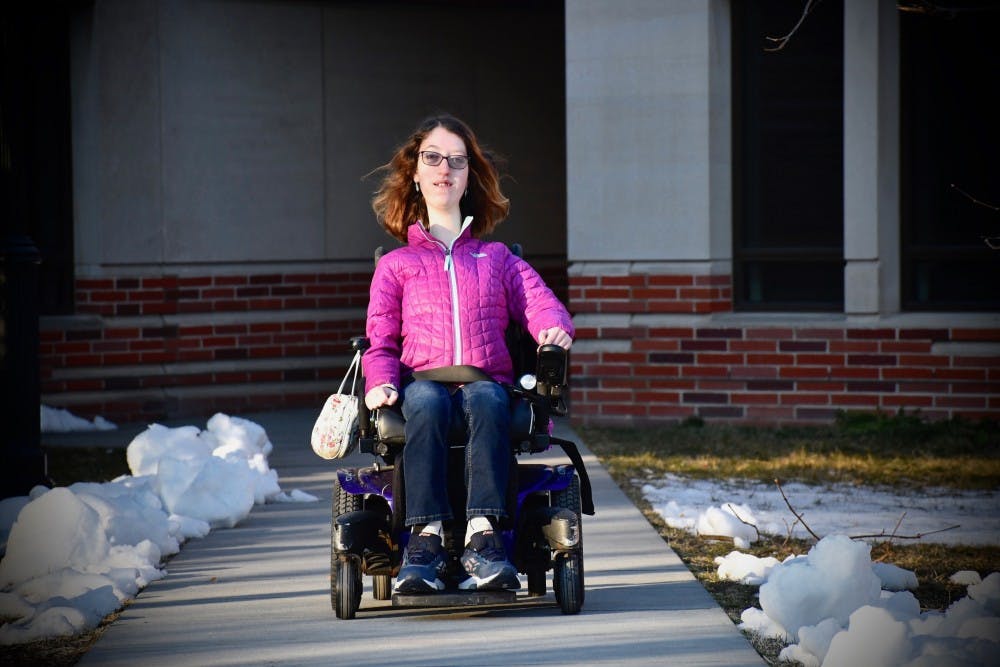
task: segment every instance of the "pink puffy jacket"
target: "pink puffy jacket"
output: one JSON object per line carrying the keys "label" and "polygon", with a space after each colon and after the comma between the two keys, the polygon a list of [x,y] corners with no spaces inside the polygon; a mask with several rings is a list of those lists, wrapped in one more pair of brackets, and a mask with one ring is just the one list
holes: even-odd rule
{"label": "pink puffy jacket", "polygon": [[408,245],[385,254],[378,262],[371,284],[366,333],[372,344],[362,358],[367,391],[384,383],[400,387],[400,380],[415,371],[462,364],[477,366],[496,380],[509,383],[513,378],[512,362],[505,341],[505,330],[511,318],[521,323],[536,340],[541,330],[557,326],[573,337],[574,331],[569,313],[530,265],[510,252],[505,244],[474,239],[466,228],[449,249],[417,223],[408,227]]}

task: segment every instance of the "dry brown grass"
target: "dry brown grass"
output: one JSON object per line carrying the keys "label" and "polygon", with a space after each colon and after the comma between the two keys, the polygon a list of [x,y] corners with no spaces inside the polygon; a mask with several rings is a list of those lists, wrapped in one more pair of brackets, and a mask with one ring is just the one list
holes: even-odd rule
{"label": "dry brown grass", "polygon": [[[924,424],[911,418],[878,416],[844,420],[830,427],[774,429],[690,423],[649,429],[579,428],[578,432],[620,486],[734,622],[738,624],[742,611],[757,604],[758,587],[718,579],[715,558],[733,551],[732,540],[712,540],[668,527],[641,494],[641,484],[669,472],[704,479],[743,479],[768,483],[776,479],[809,483],[843,482],[886,485],[919,493],[922,488],[993,489],[1000,487],[1000,430],[995,425],[962,423]],[[900,544],[888,541],[873,543],[872,557],[915,572],[920,586],[913,592],[924,610],[943,610],[967,591],[947,580],[955,571],[972,570],[984,575],[1000,569],[1000,546],[951,546],[927,543]],[[813,541],[765,536],[745,551],[759,557],[774,556],[780,560],[789,555],[807,553]],[[751,643],[767,662],[775,665],[783,643],[750,636]]]}

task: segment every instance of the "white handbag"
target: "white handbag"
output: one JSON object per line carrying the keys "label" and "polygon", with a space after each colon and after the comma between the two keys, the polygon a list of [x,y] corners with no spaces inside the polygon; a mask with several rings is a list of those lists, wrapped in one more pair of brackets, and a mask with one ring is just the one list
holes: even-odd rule
{"label": "white handbag", "polygon": [[[341,458],[349,454],[358,439],[358,418],[359,406],[356,389],[360,360],[360,352],[357,351],[337,391],[328,397],[314,425],[311,437],[311,445],[314,452],[319,456],[325,459]],[[352,375],[353,370],[353,375],[350,393],[343,393],[348,377]]]}

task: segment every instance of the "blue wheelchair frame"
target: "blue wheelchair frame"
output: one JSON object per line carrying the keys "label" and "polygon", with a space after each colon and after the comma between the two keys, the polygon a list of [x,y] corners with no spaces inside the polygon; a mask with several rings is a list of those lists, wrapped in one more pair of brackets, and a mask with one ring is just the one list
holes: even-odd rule
{"label": "blue wheelchair frame", "polygon": [[[549,344],[538,349],[534,384],[508,387],[512,412],[511,487],[508,493],[509,517],[499,529],[510,559],[520,573],[527,575],[527,596],[537,597],[546,595],[546,572],[553,570],[553,592],[563,614],[578,614],[584,602],[582,514],[594,514],[589,478],[575,443],[551,436],[551,415],[566,415],[568,352]],[[515,591],[462,591],[449,586],[445,591],[423,595],[392,594],[392,587],[410,531],[403,525],[405,498],[402,470],[403,418],[397,409],[385,408],[369,412],[359,395],[359,450],[376,456],[373,466],[337,469],[333,492],[333,513],[331,529],[331,603],[339,619],[353,619],[360,606],[363,589],[362,575],[371,575],[373,598],[392,601],[393,606],[409,607],[499,604],[516,601]],[[465,528],[462,449],[465,433],[455,433],[448,437],[454,459],[449,466],[449,496],[452,500],[455,520],[444,540],[455,585],[462,576],[459,560]],[[521,463],[516,456],[547,451],[553,444],[563,449],[571,463],[553,465]],[[459,366],[430,371],[422,379],[472,381],[479,369]],[[361,337],[352,339],[352,349],[364,352],[369,342]]]}

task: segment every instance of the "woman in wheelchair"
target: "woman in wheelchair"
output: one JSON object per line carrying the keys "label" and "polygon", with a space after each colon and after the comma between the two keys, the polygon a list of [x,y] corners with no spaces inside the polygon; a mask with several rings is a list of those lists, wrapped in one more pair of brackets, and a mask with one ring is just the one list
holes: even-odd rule
{"label": "woman in wheelchair", "polygon": [[[460,561],[468,577],[459,588],[483,590],[518,589],[520,584],[497,531],[505,515],[511,453],[509,397],[501,383],[511,384],[514,370],[504,335],[510,320],[519,323],[539,343],[570,347],[574,330],[569,313],[533,269],[501,243],[482,240],[508,215],[509,201],[500,191],[499,176],[492,157],[465,123],[447,114],[425,119],[380,170],[384,175],[371,204],[384,230],[406,245],[385,254],[378,262],[371,284],[366,333],[371,345],[362,358],[366,386],[365,404],[371,409],[398,404],[406,421],[403,456],[406,523],[412,529],[393,592],[422,593],[442,590],[447,558],[443,544],[443,524],[453,519],[447,484],[448,434],[454,420],[464,420],[468,434],[465,457],[467,544]],[[414,373],[462,365],[477,367],[495,381],[439,381],[414,378]]]}

